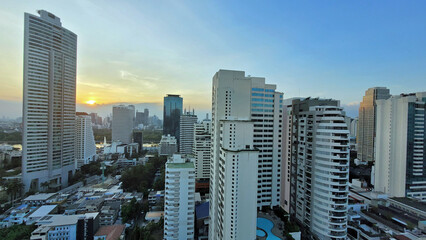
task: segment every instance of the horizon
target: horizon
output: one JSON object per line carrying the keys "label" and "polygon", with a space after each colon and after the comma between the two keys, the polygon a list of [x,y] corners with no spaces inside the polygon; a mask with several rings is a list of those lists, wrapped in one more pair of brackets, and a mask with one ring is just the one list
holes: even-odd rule
{"label": "horizon", "polygon": [[[284,93],[284,98],[304,96],[338,99],[350,117],[355,117],[365,91],[370,87],[385,86],[394,94],[414,92],[425,85],[426,68],[422,67],[426,62],[425,32],[417,29],[426,29],[426,17],[421,9],[426,9],[426,3],[419,1],[401,4],[397,1],[362,3],[338,2],[304,4],[288,2],[271,5],[249,2],[243,6],[235,3],[197,3],[168,1],[151,3],[129,2],[119,3],[110,1],[100,6],[91,1],[83,1],[60,3],[53,1],[34,2],[7,2],[0,7],[0,12],[4,17],[0,22],[0,31],[9,33],[0,40],[0,65],[0,82],[3,87],[0,91],[0,112],[7,117],[20,117],[22,110],[23,17],[25,12],[36,14],[36,9],[45,9],[59,17],[64,27],[77,34],[77,110],[90,109],[90,103],[96,106],[125,103],[143,103],[162,104],[162,99],[166,94],[175,93],[183,97],[184,105],[205,112],[211,112],[211,78],[218,69],[230,69],[246,71],[246,75],[266,78],[267,83],[277,85],[277,90]],[[257,11],[261,14],[247,15],[243,13]]]}

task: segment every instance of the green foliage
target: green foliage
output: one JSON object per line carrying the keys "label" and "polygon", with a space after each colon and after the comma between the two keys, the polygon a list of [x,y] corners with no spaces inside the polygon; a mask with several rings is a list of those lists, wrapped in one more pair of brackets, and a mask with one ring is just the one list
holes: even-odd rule
{"label": "green foliage", "polygon": [[13,240],[30,239],[31,235],[31,232],[35,230],[37,228],[34,224],[32,225],[15,225],[11,227],[7,228],[0,229],[0,239],[5,240]]}
{"label": "green foliage", "polygon": [[[162,134],[162,130],[142,130],[143,138],[143,142],[146,143],[152,143],[150,142],[158,143],[160,142]],[[108,142],[110,142],[111,141],[112,131],[111,129],[93,129],[94,133],[95,141],[98,142],[103,142],[105,136]]]}
{"label": "green foliage", "polygon": [[16,199],[17,195],[21,195],[23,187],[23,185],[20,181],[16,180],[9,180],[11,181],[7,181],[6,186],[5,185],[7,194],[11,197],[11,201],[13,202]]}
{"label": "green foliage", "polygon": [[157,223],[152,222],[148,223],[145,227],[135,227],[131,233],[130,234],[130,238],[128,239],[135,240],[151,240],[162,239],[163,234],[162,229],[163,231],[164,220],[162,219]]}
{"label": "green foliage", "polygon": [[93,129],[94,137],[96,142],[103,142],[104,140],[104,138],[105,136],[108,142],[111,141],[112,130],[110,129]]}
{"label": "green foliage", "polygon": [[97,162],[92,162],[88,164],[81,166],[81,168],[80,170],[83,175],[89,175],[91,176],[96,175],[100,175],[102,174],[102,170],[100,169],[101,165],[101,162],[99,161],[95,161]]}
{"label": "green foliage", "polygon": [[144,143],[152,143],[150,142],[158,143],[160,142],[162,135],[162,130],[142,130],[143,138]]}
{"label": "green foliage", "polygon": [[122,212],[123,222],[125,222],[126,223],[131,221],[132,220],[136,220],[140,214],[142,209],[142,205],[141,204],[137,202],[135,198],[134,198],[128,203],[123,205],[122,208]]}
{"label": "green foliage", "polygon": [[[154,180],[155,178],[155,174],[159,168],[163,167],[166,161],[166,157],[161,157],[155,156],[157,157],[152,158],[144,165],[139,165],[130,168],[123,172],[121,176],[122,188],[126,191],[131,192],[135,191],[139,192],[143,192],[146,197],[147,195],[147,190],[153,187]],[[164,179],[161,188],[161,181],[155,185],[160,189],[164,189]]]}
{"label": "green foliage", "polygon": [[18,144],[22,142],[22,134],[19,132],[8,133],[0,132],[0,142],[4,142]]}
{"label": "green foliage", "polygon": [[76,183],[84,180],[85,178],[85,177],[81,171],[77,170],[74,175],[73,175],[69,181],[69,185],[72,185]]}

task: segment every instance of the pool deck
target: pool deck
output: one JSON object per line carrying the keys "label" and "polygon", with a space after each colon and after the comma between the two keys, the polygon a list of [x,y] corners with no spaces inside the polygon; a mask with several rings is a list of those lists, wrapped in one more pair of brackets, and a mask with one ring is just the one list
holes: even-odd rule
{"label": "pool deck", "polygon": [[[284,224],[277,216],[276,217],[272,211],[269,213],[258,212],[257,217],[264,218],[265,218],[273,222],[274,226],[271,231],[273,234],[281,239],[287,239],[283,236],[284,228]],[[266,237],[257,237],[258,240],[266,240]]]}

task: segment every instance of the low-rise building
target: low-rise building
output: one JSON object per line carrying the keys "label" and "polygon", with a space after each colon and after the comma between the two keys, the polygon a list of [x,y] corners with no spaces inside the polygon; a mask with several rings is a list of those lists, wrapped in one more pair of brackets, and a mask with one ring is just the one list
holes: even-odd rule
{"label": "low-rise building", "polygon": [[58,210],[57,209],[58,205],[45,205],[41,206],[35,211],[30,214],[26,219],[26,224],[29,225],[30,225],[36,222],[45,216],[53,213]]}
{"label": "low-rise building", "polygon": [[58,199],[58,193],[41,193],[37,194],[31,195],[24,199],[23,202],[25,204],[33,205],[38,206],[53,203],[57,201]]}
{"label": "low-rise building", "polygon": [[46,239],[53,240],[76,239],[93,239],[94,236],[99,227],[99,213],[85,213],[87,214],[71,215],[60,215],[56,214],[52,215],[48,215],[41,218],[36,224],[38,228],[32,232],[31,240],[39,240]]}
{"label": "low-rise building", "polygon": [[151,221],[156,222],[160,221],[160,219],[164,217],[164,211],[151,211],[146,214],[145,219],[147,221]]}
{"label": "low-rise building", "polygon": [[115,222],[118,216],[118,214],[119,208],[118,210],[115,208],[111,206],[103,206],[100,211],[100,225],[103,226],[113,225]]}
{"label": "low-rise building", "polygon": [[125,239],[125,225],[113,225],[109,226],[103,226],[99,228],[94,237],[94,240],[118,240]]}

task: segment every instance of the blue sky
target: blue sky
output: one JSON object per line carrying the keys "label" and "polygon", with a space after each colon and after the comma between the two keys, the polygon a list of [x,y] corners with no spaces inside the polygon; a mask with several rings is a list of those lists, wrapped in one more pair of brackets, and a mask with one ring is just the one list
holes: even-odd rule
{"label": "blue sky", "polygon": [[[209,111],[211,98],[211,78],[218,69],[229,69],[244,70],[249,75],[266,77],[268,83],[277,84],[278,91],[283,91],[286,98],[300,96],[322,97],[340,99],[350,116],[357,115],[358,104],[367,88],[375,86],[387,86],[393,94],[426,90],[426,1],[219,1],[5,1],[0,5],[0,32],[0,85],[0,115],[19,116],[22,93],[23,12],[35,13],[37,9],[45,9],[60,17],[64,26],[78,35],[78,80],[77,97],[80,109],[87,109],[83,102],[94,99],[101,106],[120,102],[155,103],[161,110],[162,97],[168,93],[182,94],[184,105],[194,107],[203,113]],[[10,110],[10,104],[18,106]]]}

